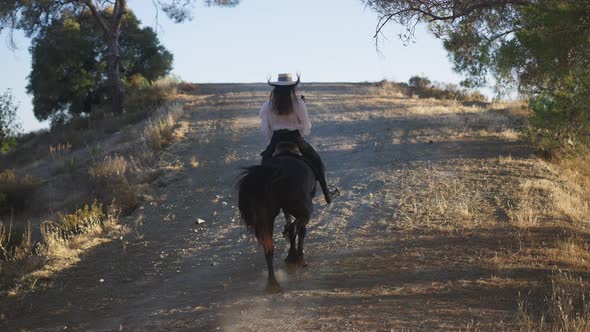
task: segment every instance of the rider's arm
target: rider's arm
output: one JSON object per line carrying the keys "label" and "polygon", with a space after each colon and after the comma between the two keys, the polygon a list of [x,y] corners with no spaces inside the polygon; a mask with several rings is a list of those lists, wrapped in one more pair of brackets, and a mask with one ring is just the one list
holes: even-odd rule
{"label": "rider's arm", "polygon": [[270,110],[269,103],[267,100],[263,105],[259,113],[259,116],[261,120],[261,130],[264,135],[270,140],[272,136],[273,132],[271,128],[270,121]]}
{"label": "rider's arm", "polygon": [[300,99],[297,99],[298,105],[298,106],[295,111],[298,118],[302,127],[301,130],[301,134],[302,136],[306,136],[310,134],[311,124],[308,114],[306,106],[304,101]]}

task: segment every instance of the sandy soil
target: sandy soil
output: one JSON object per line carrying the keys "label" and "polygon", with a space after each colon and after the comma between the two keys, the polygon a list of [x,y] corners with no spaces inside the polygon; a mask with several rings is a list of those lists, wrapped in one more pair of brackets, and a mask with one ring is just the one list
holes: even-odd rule
{"label": "sandy soil", "polygon": [[[514,326],[519,291],[524,291],[538,276],[539,268],[497,268],[497,254],[509,253],[518,245],[508,222],[507,207],[522,176],[549,177],[530,161],[530,147],[522,141],[505,133],[506,127],[492,128],[503,115],[440,102],[404,98],[362,85],[342,84],[309,84],[302,87],[313,123],[311,142],[325,159],[329,182],[341,188],[342,195],[329,207],[317,196],[306,244],[307,267],[289,272],[281,258],[286,255],[287,241],[279,238],[284,220],[276,219],[276,272],[285,292],[278,295],[265,295],[266,267],[261,250],[240,225],[233,195],[232,183],[240,167],[257,163],[265,142],[258,129],[258,110],[270,90],[264,85],[204,85],[188,101],[180,124],[185,136],[163,153],[160,167],[165,173],[154,182],[154,202],[142,208],[125,221],[135,229],[129,238],[116,239],[89,252],[80,263],[56,276],[51,286],[16,299],[0,328],[7,330],[69,331],[204,330],[240,331],[323,330],[336,331],[511,330]],[[197,217],[206,221],[196,225]]]}

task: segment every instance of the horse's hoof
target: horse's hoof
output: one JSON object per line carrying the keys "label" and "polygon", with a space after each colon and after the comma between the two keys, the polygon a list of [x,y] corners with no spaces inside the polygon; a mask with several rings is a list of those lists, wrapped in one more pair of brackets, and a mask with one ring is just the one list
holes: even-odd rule
{"label": "horse's hoof", "polygon": [[287,264],[297,264],[298,258],[294,255],[289,254],[284,260]]}
{"label": "horse's hoof", "polygon": [[306,267],[307,265],[307,263],[305,261],[303,256],[301,256],[296,258],[295,263],[298,267]]}
{"label": "horse's hoof", "polygon": [[283,291],[279,284],[277,283],[269,283],[266,288],[266,292],[270,294],[275,294],[282,293]]}

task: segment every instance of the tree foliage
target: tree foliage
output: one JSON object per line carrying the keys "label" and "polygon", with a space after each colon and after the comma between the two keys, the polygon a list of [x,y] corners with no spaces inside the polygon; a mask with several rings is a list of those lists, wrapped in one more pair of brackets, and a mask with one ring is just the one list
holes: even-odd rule
{"label": "tree foliage", "polygon": [[[34,115],[40,120],[63,118],[67,114],[72,115],[91,112],[93,106],[104,106],[111,100],[107,70],[107,56],[103,51],[107,46],[90,12],[64,14],[39,31],[33,40],[30,50],[32,57],[32,68],[27,89],[33,96]],[[122,74],[122,82],[137,81],[140,77],[150,82],[165,75],[171,70],[173,56],[159,42],[156,34],[150,27],[139,28],[140,21],[129,10],[122,18],[122,34],[119,41],[120,62],[123,69]]]}
{"label": "tree foliage", "polygon": [[[119,41],[122,33],[122,18],[128,11],[127,0],[0,0],[0,32],[8,29],[10,37],[15,29],[22,29],[29,37],[33,37],[55,21],[63,20],[63,16],[79,15],[87,11],[91,13],[96,27],[100,32],[107,47],[102,51],[107,60],[107,72],[111,90],[112,102],[112,111],[116,113],[124,112],[125,91],[121,77]],[[151,2],[157,10],[161,9],[172,19],[178,23],[191,18],[190,11],[195,0],[152,0]],[[209,5],[228,6],[238,5],[239,0],[214,0],[213,2],[208,1]],[[14,47],[12,36],[10,40]]]}
{"label": "tree foliage", "polygon": [[0,152],[5,153],[16,143],[16,137],[21,129],[20,124],[18,123],[16,114],[18,107],[9,89],[2,94],[0,94]]}
{"label": "tree foliage", "polygon": [[473,0],[469,1],[449,0],[366,0],[365,2],[382,15],[377,27],[377,36],[385,24],[392,21],[405,25],[406,33],[401,36],[406,41],[411,40],[415,27],[421,22],[426,23],[435,36],[442,39],[456,70],[465,74],[467,78],[462,84],[469,87],[484,86],[490,76],[494,77],[498,87],[517,87],[520,93],[529,98],[529,104],[533,112],[532,122],[536,129],[534,135],[538,141],[555,142],[548,149],[560,149],[590,144],[590,56],[590,1],[542,0]]}

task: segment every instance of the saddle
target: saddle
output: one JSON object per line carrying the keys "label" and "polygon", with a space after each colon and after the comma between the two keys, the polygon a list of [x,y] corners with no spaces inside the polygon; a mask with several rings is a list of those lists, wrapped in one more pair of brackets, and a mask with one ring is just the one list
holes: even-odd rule
{"label": "saddle", "polygon": [[273,157],[277,156],[286,155],[290,155],[301,158],[303,155],[296,144],[292,142],[286,141],[281,141],[276,144],[275,149],[273,153]]}

